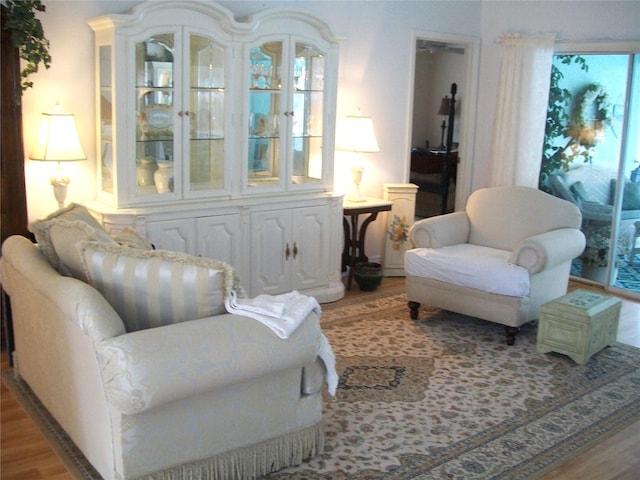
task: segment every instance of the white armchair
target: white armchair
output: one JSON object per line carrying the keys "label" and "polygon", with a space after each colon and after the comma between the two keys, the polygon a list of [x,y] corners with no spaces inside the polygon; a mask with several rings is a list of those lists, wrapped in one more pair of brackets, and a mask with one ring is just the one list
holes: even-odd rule
{"label": "white armchair", "polygon": [[421,303],[506,325],[507,344],[512,345],[521,325],[538,318],[541,305],[566,293],[572,259],[580,255],[585,248],[585,238],[580,230],[581,213],[575,205],[533,188],[517,186],[479,189],[469,197],[465,211],[425,219],[415,223],[409,233],[410,248],[405,255],[406,288],[412,320],[417,318]]}

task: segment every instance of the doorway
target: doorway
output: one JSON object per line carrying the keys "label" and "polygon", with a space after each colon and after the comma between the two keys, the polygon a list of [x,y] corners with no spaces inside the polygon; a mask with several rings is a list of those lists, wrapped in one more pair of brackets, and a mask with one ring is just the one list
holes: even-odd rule
{"label": "doorway", "polygon": [[[582,255],[574,261],[571,274],[583,281],[594,283],[621,294],[640,298],[640,48],[622,49],[601,47],[602,51],[590,51],[583,48],[565,48],[554,56],[553,71],[561,76],[552,79],[550,104],[564,92],[569,92],[565,105],[566,116],[562,133],[557,139],[554,147],[547,133],[541,176],[541,188],[547,188],[553,194],[574,202],[582,211],[582,229],[586,239],[586,248]],[[554,121],[551,108],[548,112],[547,127]]]}
{"label": "doorway", "polygon": [[[440,147],[446,137],[446,117],[438,114],[443,98],[450,95],[451,83],[457,84],[453,141],[457,146],[457,162],[450,192],[449,210],[463,207],[471,191],[472,170],[473,164],[474,121],[476,109],[478,68],[479,68],[479,39],[471,37],[433,33],[416,33],[413,38],[414,58],[413,71],[410,76],[412,101],[410,115],[411,127],[406,150],[408,158],[406,177],[410,182],[411,174],[411,151],[415,149],[425,150],[430,157],[429,150]],[[435,214],[440,214],[440,196],[433,194],[422,194],[419,190],[416,200],[416,212],[421,218]]]}

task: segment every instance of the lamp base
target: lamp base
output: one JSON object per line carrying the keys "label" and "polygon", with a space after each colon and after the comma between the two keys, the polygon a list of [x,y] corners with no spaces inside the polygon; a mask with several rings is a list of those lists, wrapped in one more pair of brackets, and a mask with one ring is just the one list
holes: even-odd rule
{"label": "lamp base", "polygon": [[67,195],[68,185],[70,182],[69,177],[65,176],[54,176],[50,178],[50,182],[53,188],[54,196],[58,203],[59,208],[63,208]]}
{"label": "lamp base", "polygon": [[347,195],[347,201],[354,202],[361,202],[365,201],[365,199],[360,192],[360,185],[362,178],[364,167],[360,164],[356,164],[351,168],[354,187],[353,191]]}

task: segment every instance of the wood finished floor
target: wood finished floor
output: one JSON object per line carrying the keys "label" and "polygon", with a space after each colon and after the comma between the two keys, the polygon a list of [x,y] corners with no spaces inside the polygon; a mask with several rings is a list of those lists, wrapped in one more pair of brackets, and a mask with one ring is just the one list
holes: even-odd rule
{"label": "wood finished floor", "polygon": [[[3,384],[0,391],[1,399],[0,479],[5,480],[71,480],[72,478],[39,431],[20,406],[11,392]],[[570,460],[553,471],[541,477],[542,480],[630,480],[639,478],[640,466],[640,421],[639,421]],[[640,303],[623,298],[623,303],[618,336],[620,342],[640,347]],[[404,278],[384,278],[382,284],[375,293],[379,293],[385,289],[394,289],[402,286]],[[369,293],[361,291],[355,286],[344,298],[366,298]],[[569,289],[585,288],[600,290],[596,287],[571,282]],[[9,368],[6,354],[3,350],[1,365],[2,370]]]}

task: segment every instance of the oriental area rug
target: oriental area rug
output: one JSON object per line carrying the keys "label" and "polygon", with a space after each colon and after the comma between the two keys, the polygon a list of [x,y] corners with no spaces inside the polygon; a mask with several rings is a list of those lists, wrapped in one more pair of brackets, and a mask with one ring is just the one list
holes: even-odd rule
{"label": "oriental area rug", "polygon": [[[419,320],[411,320],[405,297],[401,290],[323,306],[322,327],[335,352],[340,384],[335,398],[324,396],[325,450],[323,454],[299,466],[268,475],[267,479],[288,480],[525,479],[534,479],[599,441],[640,419],[640,349],[620,344],[603,349],[581,367],[564,355],[536,353],[536,324],[524,325],[513,346],[506,346],[503,326],[422,305]],[[91,469],[63,434],[47,435],[57,452],[84,477],[92,478]],[[38,410],[37,403],[15,383],[12,387],[27,410]],[[47,415],[40,407],[39,416]]]}

